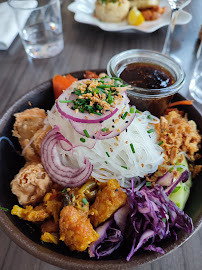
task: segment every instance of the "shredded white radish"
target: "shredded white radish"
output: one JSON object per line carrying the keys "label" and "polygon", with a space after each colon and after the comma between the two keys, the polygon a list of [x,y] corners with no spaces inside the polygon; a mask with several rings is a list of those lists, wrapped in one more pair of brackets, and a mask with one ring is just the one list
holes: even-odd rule
{"label": "shredded white radish", "polygon": [[[75,148],[71,151],[65,151],[59,147],[57,148],[61,156],[61,159],[64,164],[71,164],[75,167],[81,166],[83,163],[84,157],[88,158],[93,165],[93,169],[92,176],[96,179],[102,182],[106,182],[110,179],[117,179],[122,187],[129,187],[131,178],[134,177],[142,177],[157,170],[159,165],[163,163],[163,149],[157,144],[157,136],[154,125],[160,121],[157,117],[153,116],[147,111],[143,112],[137,113],[133,121],[128,128],[115,138],[101,140],[97,140],[93,148],[89,149],[88,147],[80,146]],[[49,124],[53,127],[56,125],[60,127],[61,134],[68,140],[74,144],[74,142],[80,140],[81,136],[73,128],[67,119],[62,118],[54,106],[51,111],[48,112],[48,118]],[[94,139],[85,138],[90,142],[95,141]],[[134,148],[135,152],[131,150]]]}

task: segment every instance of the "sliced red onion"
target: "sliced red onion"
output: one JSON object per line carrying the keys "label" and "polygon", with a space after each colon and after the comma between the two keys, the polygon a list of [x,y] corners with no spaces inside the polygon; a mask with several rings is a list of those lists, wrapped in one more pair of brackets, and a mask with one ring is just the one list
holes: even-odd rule
{"label": "sliced red onion", "polygon": [[[86,124],[75,122],[70,120],[70,122],[72,126],[75,130],[77,132],[83,136],[86,136],[84,130],[85,130],[88,132],[89,138],[95,138],[98,140],[109,139],[114,137],[118,135],[122,132],[127,129],[127,128],[132,122],[135,116],[135,113],[130,113],[125,117],[124,121],[122,118],[118,119],[118,128],[116,123],[114,123],[114,121],[113,117],[108,120],[107,126],[106,127],[105,122],[101,124]],[[102,131],[103,128],[106,128],[104,127],[108,128],[108,131],[106,132]],[[111,123],[108,122],[111,121]]]}
{"label": "sliced red onion", "polygon": [[57,146],[59,141],[64,140],[65,142],[65,139],[61,133],[60,134],[59,129],[60,128],[56,127],[52,129],[52,130],[48,132],[42,143],[41,152],[41,158],[44,168],[49,175],[53,181],[65,187],[76,187],[81,185],[86,182],[86,181],[90,176],[92,172],[93,168],[93,165],[89,162],[88,158],[84,160],[84,166],[76,169],[71,167],[64,166],[61,162],[59,154],[57,150]]}
{"label": "sliced red onion", "polygon": [[95,114],[91,115],[88,113],[83,113],[79,112],[76,114],[75,115],[75,110],[71,109],[74,105],[73,103],[60,103],[60,100],[71,100],[71,96],[72,97],[76,95],[70,95],[71,92],[75,89],[81,84],[85,84],[86,81],[89,81],[89,79],[87,80],[82,80],[78,81],[73,84],[73,87],[68,88],[67,90],[60,95],[56,103],[56,106],[60,114],[66,118],[73,121],[81,123],[100,123],[108,119],[114,115],[118,110],[118,108],[116,108],[111,112],[110,110],[105,112],[105,114],[101,115],[102,116],[98,115]]}
{"label": "sliced red onion", "polygon": [[188,180],[190,176],[190,172],[187,170],[186,170],[183,172],[182,173],[174,183],[173,181],[173,184],[166,189],[165,190],[166,195],[169,196],[177,185],[179,183],[182,181],[183,183],[187,181]]}
{"label": "sliced red onion", "polygon": [[174,176],[173,178],[173,174],[171,171],[171,174],[168,170],[163,176],[159,177],[156,183],[157,184],[162,185],[160,186],[165,186],[169,187],[173,182]]}

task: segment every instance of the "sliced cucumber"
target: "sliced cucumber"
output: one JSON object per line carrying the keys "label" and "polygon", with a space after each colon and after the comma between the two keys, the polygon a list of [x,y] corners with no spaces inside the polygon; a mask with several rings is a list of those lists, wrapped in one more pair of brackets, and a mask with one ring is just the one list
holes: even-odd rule
{"label": "sliced cucumber", "polygon": [[[172,201],[182,210],[183,210],[188,199],[190,193],[190,189],[192,185],[192,179],[191,174],[189,178],[185,183],[179,183],[170,195],[169,198]],[[178,167],[178,170],[181,174],[185,169],[189,169],[188,167],[188,163],[184,155],[183,157],[183,161],[179,162],[177,161],[175,165],[180,165],[184,166],[182,168]]]}

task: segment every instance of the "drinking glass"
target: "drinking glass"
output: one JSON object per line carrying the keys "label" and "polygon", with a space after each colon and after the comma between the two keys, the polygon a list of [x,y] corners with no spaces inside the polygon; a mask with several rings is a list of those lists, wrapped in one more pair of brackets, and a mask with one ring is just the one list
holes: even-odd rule
{"label": "drinking glass", "polygon": [[60,6],[60,0],[8,0],[9,6],[13,9],[20,36],[26,52],[29,55],[34,58],[47,58],[52,57],[58,54],[63,50],[64,46],[62,27],[61,13]]}
{"label": "drinking glass", "polygon": [[197,101],[202,104],[202,53],[201,56],[197,61],[194,70],[192,78],[190,83],[189,90],[192,97]]}

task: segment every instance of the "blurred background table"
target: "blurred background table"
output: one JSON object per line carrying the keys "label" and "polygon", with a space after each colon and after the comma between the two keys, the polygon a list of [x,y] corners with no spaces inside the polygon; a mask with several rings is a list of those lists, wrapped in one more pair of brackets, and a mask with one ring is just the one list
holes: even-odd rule
{"label": "blurred background table", "polygon": [[[79,70],[105,68],[110,58],[114,55],[125,50],[138,48],[145,49],[150,49],[158,51],[162,50],[166,32],[166,26],[153,33],[149,34],[138,32],[129,33],[119,32],[105,32],[95,27],[78,23],[74,21],[73,14],[67,10],[67,5],[72,1],[68,0],[64,0],[62,4],[63,30],[65,47],[61,54],[53,58],[41,60],[34,60],[27,57],[19,37],[17,37],[10,48],[6,51],[0,51],[0,93],[1,97],[0,102],[0,114],[2,115],[14,101],[34,87],[43,82],[52,78],[56,74],[63,74]],[[188,88],[193,70],[193,65],[195,61],[196,51],[198,47],[198,35],[202,21],[201,17],[202,11],[202,0],[193,0],[190,5],[184,9],[191,13],[193,17],[192,21],[186,25],[176,26],[173,40],[171,48],[171,53],[181,59],[181,63],[186,73],[186,83],[180,93],[190,100]],[[151,264],[147,264],[137,268],[137,270],[158,270],[162,269],[187,270],[202,270],[202,228],[181,247],[174,251],[174,252]],[[17,246],[0,230],[0,269],[3,270],[49,270],[59,270],[60,268],[50,265],[35,258]],[[202,112],[202,105],[194,101],[194,105]]]}

